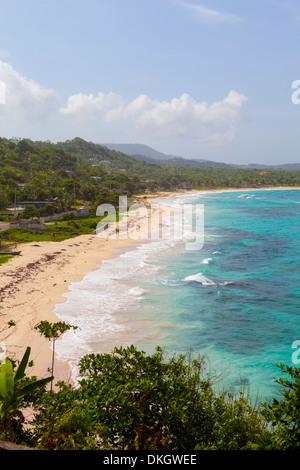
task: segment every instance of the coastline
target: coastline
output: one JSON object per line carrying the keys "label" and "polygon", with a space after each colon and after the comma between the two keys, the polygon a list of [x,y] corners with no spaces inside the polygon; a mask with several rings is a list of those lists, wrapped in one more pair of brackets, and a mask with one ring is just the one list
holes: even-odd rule
{"label": "coastline", "polygon": [[[87,273],[97,269],[101,261],[112,258],[119,249],[129,247],[130,242],[123,241],[122,245],[109,241],[104,241],[93,235],[82,235],[82,236],[60,242],[50,242],[23,244],[18,247],[22,250],[21,256],[16,257],[0,267],[0,292],[1,320],[0,324],[1,338],[5,345],[8,357],[20,360],[27,346],[31,346],[31,353],[30,360],[33,360],[34,364],[29,373],[40,378],[47,377],[52,358],[51,343],[34,330],[34,326],[42,320],[46,320],[52,323],[60,320],[55,313],[55,306],[65,301],[63,296],[68,290],[71,283],[81,281]],[[60,361],[55,362],[55,380],[64,380],[68,382],[70,375],[68,366]],[[7,323],[11,320],[15,321],[15,326],[9,327]]]}
{"label": "coastline", "polygon": [[[192,194],[216,192],[300,189],[299,187],[272,187],[268,188],[232,188],[228,189],[172,191],[136,196],[135,201],[144,204],[147,210],[145,215],[134,215],[118,223],[119,229],[124,222],[133,230],[137,231],[137,225],[140,231],[140,239],[102,239],[95,235],[83,235],[60,242],[42,242],[19,245],[23,255],[14,258],[0,267],[0,307],[1,311],[0,322],[1,339],[5,345],[7,354],[10,358],[20,360],[27,346],[31,346],[31,355],[34,365],[27,373],[41,378],[49,375],[48,369],[51,365],[51,343],[32,328],[41,320],[47,320],[52,323],[60,320],[55,311],[56,305],[65,302],[63,295],[67,293],[72,283],[81,281],[88,273],[100,268],[102,261],[111,259],[120,253],[131,249],[138,243],[147,242],[145,230],[149,232],[149,209],[150,205],[149,200]],[[55,365],[55,383],[59,380],[63,380],[68,383],[71,381],[71,372],[67,363],[56,360]],[[152,203],[151,210],[158,211],[163,215],[170,215],[170,207]],[[151,225],[151,231],[158,229],[159,219],[155,226]],[[15,321],[15,326],[8,327],[9,320]]]}
{"label": "coastline", "polygon": [[[52,342],[41,336],[33,327],[43,319],[53,323],[61,320],[55,313],[56,305],[66,302],[63,296],[69,291],[71,284],[82,281],[87,274],[100,268],[102,261],[111,259],[125,251],[132,249],[139,243],[147,242],[151,230],[157,230],[160,220],[156,218],[157,225],[153,227],[153,221],[150,228],[151,211],[148,202],[152,194],[142,200],[138,197],[134,199],[136,203],[142,203],[146,209],[144,213],[134,213],[114,225],[117,232],[122,230],[127,224],[128,233],[134,232],[134,236],[130,238],[102,239],[95,234],[82,235],[75,238],[57,242],[33,242],[18,245],[18,249],[22,251],[21,256],[14,257],[6,263],[0,266],[0,338],[4,344],[7,356],[14,360],[20,360],[28,346],[32,348],[30,358],[33,362],[33,366],[26,372],[30,375],[42,378],[49,376],[48,370],[51,366],[52,354],[51,348]],[[55,382],[63,380],[67,383],[71,383],[71,371],[67,363],[56,359],[54,372]],[[155,211],[160,211],[162,216],[170,214],[167,206],[161,207],[155,204],[150,207]],[[159,197],[170,197],[171,193],[161,193]],[[14,326],[7,325],[9,321],[14,321]]]}

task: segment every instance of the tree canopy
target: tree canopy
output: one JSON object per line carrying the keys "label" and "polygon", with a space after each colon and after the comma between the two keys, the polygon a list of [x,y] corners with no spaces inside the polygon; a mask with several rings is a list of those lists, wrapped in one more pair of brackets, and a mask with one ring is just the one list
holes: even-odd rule
{"label": "tree canopy", "polygon": [[92,202],[101,199],[102,191],[115,191],[121,193],[125,190],[129,195],[158,190],[235,188],[250,187],[255,185],[266,186],[279,186],[283,185],[294,186],[300,185],[300,171],[268,168],[264,171],[254,168],[237,168],[226,165],[211,166],[196,162],[192,165],[190,161],[178,160],[170,162],[164,161],[156,161],[152,163],[77,138],[70,141],[54,143],[48,142],[34,142],[26,138],[16,143],[0,137],[0,208],[4,208],[15,201],[25,201],[52,200],[56,199],[65,200],[67,206],[71,206],[74,196],[74,189],[77,198]]}

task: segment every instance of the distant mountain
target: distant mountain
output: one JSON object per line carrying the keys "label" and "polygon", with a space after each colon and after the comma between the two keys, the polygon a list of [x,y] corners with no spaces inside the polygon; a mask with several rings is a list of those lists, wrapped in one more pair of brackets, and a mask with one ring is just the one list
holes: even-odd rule
{"label": "distant mountain", "polygon": [[273,165],[259,164],[250,164],[244,167],[247,167],[245,168],[260,169],[281,169],[293,171],[296,170],[300,170],[300,163],[288,163],[286,164]]}
{"label": "distant mountain", "polygon": [[272,168],[278,169],[278,168],[287,170],[291,170],[291,171],[295,170],[299,170],[300,168],[300,163],[292,163],[290,164],[285,164],[273,166]]}
{"label": "distant mountain", "polygon": [[[92,164],[96,164],[104,160],[109,160],[113,167],[129,170],[137,164],[144,165],[144,169],[155,166],[156,167],[163,165],[179,167],[205,167],[253,169],[269,170],[272,169],[277,170],[281,169],[285,170],[294,171],[300,170],[300,163],[289,163],[277,165],[255,164],[255,163],[246,165],[240,164],[229,164],[202,159],[191,159],[169,154],[165,154],[154,149],[149,146],[141,144],[97,144],[83,140],[82,138],[76,137],[76,138],[55,144],[51,144],[48,142],[35,142],[36,144],[49,146],[49,145],[62,149],[75,155],[84,161]],[[33,143],[29,139],[28,143]]]}
{"label": "distant mountain", "polygon": [[165,163],[171,165],[200,166],[228,167],[233,167],[236,165],[232,165],[203,159],[190,159],[175,155],[169,154],[165,154],[154,149],[149,146],[142,144],[101,144],[109,149],[121,152],[131,156],[138,160],[142,160],[146,161],[150,163],[158,163],[157,160],[161,163]]}
{"label": "distant mountain", "polygon": [[154,149],[149,146],[141,144],[101,144],[109,149],[121,152],[131,156],[138,160],[144,160],[150,163],[158,163],[157,159],[162,163],[166,163],[170,165],[201,166],[226,167],[229,168],[241,168],[264,169],[271,169],[300,170],[300,163],[291,163],[275,165],[259,164],[229,164],[203,159],[191,159],[169,154],[165,154]]}
{"label": "distant mountain", "polygon": [[142,144],[101,144],[109,149],[118,151],[134,157],[147,157],[153,160],[166,160],[176,158],[182,158],[178,156],[165,154],[158,151],[146,145]]}

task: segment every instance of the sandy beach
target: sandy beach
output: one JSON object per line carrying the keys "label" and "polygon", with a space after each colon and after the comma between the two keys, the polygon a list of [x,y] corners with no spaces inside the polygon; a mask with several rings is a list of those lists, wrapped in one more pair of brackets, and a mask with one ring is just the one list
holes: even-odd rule
{"label": "sandy beach", "polygon": [[[86,274],[99,268],[102,261],[112,258],[122,251],[131,249],[136,243],[147,242],[149,231],[158,230],[161,218],[170,215],[170,208],[148,202],[153,199],[200,192],[194,191],[167,192],[144,196],[136,197],[136,203],[142,203],[145,210],[137,214],[132,215],[116,224],[117,239],[107,238],[101,238],[95,234],[85,235],[59,242],[42,242],[19,245],[17,249],[22,250],[21,256],[16,256],[8,262],[0,266],[0,338],[4,343],[8,357],[17,360],[21,358],[27,346],[31,347],[31,359],[34,363],[33,367],[27,371],[27,375],[34,375],[40,378],[48,376],[52,358],[51,343],[34,330],[34,326],[42,320],[47,320],[52,323],[60,320],[55,313],[55,305],[65,301],[63,294],[67,293],[71,283],[81,281]],[[55,362],[55,382],[62,379],[70,383],[71,375],[68,365],[59,360]],[[135,237],[124,238],[118,236],[124,228],[125,223],[128,230],[135,232]],[[235,189],[206,191],[202,192],[245,191],[255,191],[259,188],[237,188]],[[298,189],[300,188],[262,188],[260,190],[273,189]],[[152,218],[153,211],[160,214],[160,218],[156,217]],[[12,320],[16,326],[7,325]],[[137,232],[140,236],[136,237]]]}
{"label": "sandy beach", "polygon": [[[124,251],[131,249],[138,243],[147,242],[148,235],[150,230],[158,229],[159,219],[155,217],[157,224],[149,223],[153,213],[159,211],[162,217],[170,214],[169,209],[155,204],[150,206],[148,200],[157,197],[165,197],[180,193],[161,193],[135,199],[136,204],[143,203],[143,211],[134,213],[121,221],[109,227],[110,233],[105,234],[105,238],[101,238],[95,234],[84,235],[58,242],[35,242],[18,245],[18,250],[22,250],[21,255],[13,258],[8,262],[0,266],[0,339],[4,343],[7,356],[15,360],[20,360],[29,345],[31,349],[31,359],[34,364],[26,373],[40,378],[48,376],[52,358],[51,342],[40,335],[33,327],[43,319],[52,323],[60,320],[55,313],[55,305],[66,301],[62,294],[67,293],[71,283],[78,282],[82,280],[86,274],[99,268],[102,261],[109,259]],[[72,378],[67,364],[56,360],[55,365],[55,381],[62,380],[69,382]],[[125,237],[124,233],[125,224],[128,231],[129,237]],[[116,234],[116,240],[112,236],[112,229]],[[14,322],[15,326],[8,326],[10,321]]]}

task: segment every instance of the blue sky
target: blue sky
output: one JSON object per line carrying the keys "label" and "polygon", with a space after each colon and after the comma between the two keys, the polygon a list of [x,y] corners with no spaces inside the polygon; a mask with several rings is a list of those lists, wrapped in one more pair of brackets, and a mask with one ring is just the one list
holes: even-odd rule
{"label": "blue sky", "polygon": [[300,162],[299,145],[300,104],[291,99],[293,93],[300,97],[292,83],[300,80],[300,0],[150,0],[13,0],[1,0],[0,6],[0,135],[6,137],[13,136],[54,141],[71,139],[77,136],[98,143],[141,143],[149,145],[160,151],[192,158],[206,158],[217,161],[237,163],[264,163],[268,164]]}

